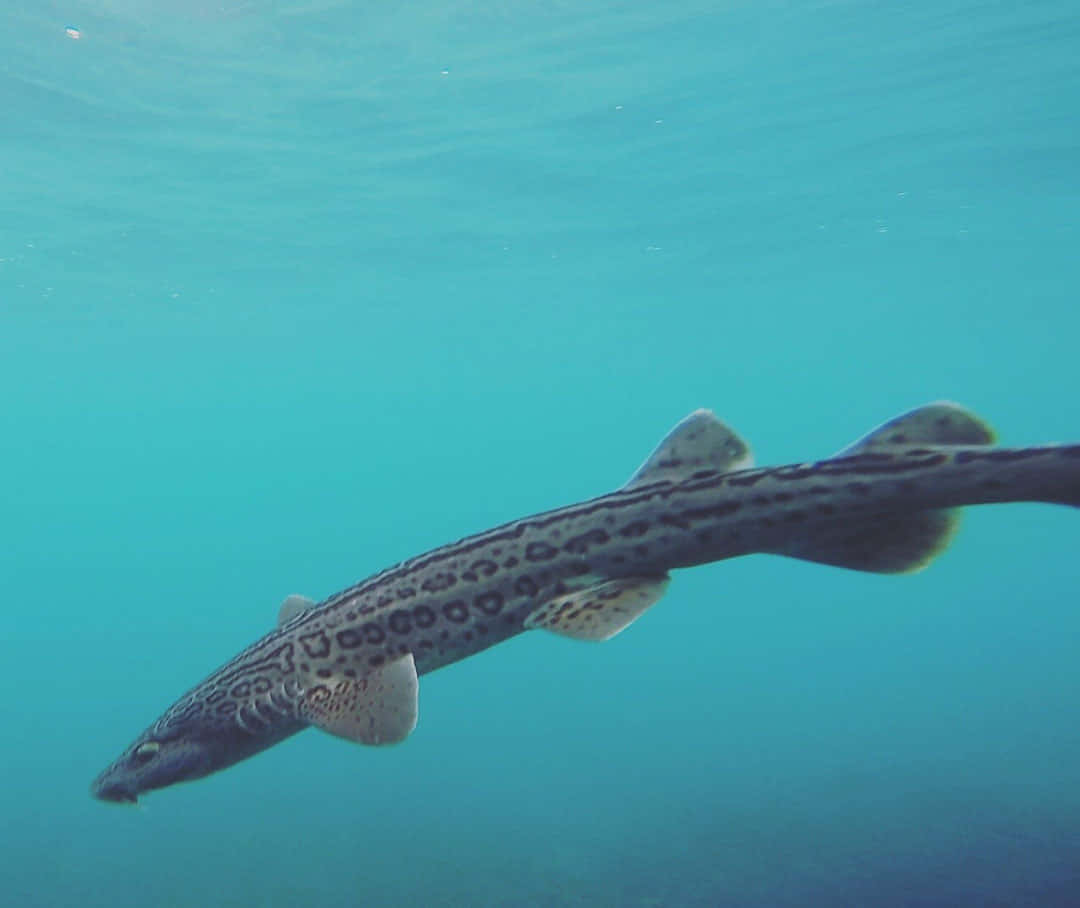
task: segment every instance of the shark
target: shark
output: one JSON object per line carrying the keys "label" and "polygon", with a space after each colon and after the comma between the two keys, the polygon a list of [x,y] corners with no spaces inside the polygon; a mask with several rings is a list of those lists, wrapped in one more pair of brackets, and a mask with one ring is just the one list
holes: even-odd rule
{"label": "shark", "polygon": [[366,746],[401,743],[415,729],[418,713],[418,678],[534,628],[582,641],[605,641],[629,626],[666,593],[672,571],[755,553],[765,553],[868,572],[888,574],[918,571],[943,550],[955,535],[960,507],[979,504],[1030,501],[1080,507],[1080,443],[1000,448],[988,423],[956,403],[940,401],[900,414],[825,460],[755,468],[748,443],[709,410],[696,410],[676,426],[622,487],[598,497],[508,523],[399,563],[318,602],[295,594],[284,599],[274,628],[179,698],[92,781],[91,794],[108,803],[135,803],[141,794],[218,772],[310,727]]}

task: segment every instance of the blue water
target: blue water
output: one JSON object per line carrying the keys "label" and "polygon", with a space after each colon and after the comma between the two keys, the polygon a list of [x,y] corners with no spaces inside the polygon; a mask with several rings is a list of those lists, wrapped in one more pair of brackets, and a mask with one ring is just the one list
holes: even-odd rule
{"label": "blue water", "polygon": [[309,731],[219,775],[151,795],[133,810],[89,798],[89,780],[185,689],[269,628],[286,593],[323,597],[383,567],[473,531],[614,488],[687,411],[707,405],[751,441],[762,464],[826,456],[890,415],[938,397],[960,400],[996,424],[1009,444],[1080,439],[1077,359],[1080,222],[1080,20],[1075,2],[620,2],[421,0],[399,5],[280,0],[10,0],[0,12],[0,569],[5,605],[0,886],[9,905],[864,906],[1080,904],[1079,517],[1068,509],[1029,505],[972,509],[953,549],[921,575],[888,578],[759,556],[678,573],[666,599],[616,641],[590,646],[535,632],[421,679],[419,728],[403,746],[373,751]]}

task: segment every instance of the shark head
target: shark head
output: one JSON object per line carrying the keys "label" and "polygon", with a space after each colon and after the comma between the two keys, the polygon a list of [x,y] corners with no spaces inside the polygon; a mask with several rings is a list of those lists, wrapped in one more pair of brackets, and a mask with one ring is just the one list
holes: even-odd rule
{"label": "shark head", "polygon": [[217,751],[221,748],[211,739],[195,733],[173,730],[158,735],[151,729],[141,735],[91,783],[91,793],[98,799],[113,803],[136,803],[140,794],[184,781],[200,778],[225,765]]}
{"label": "shark head", "polygon": [[112,803],[136,803],[141,794],[183,782],[198,779],[230,766],[301,730],[307,723],[291,717],[278,717],[278,721],[255,726],[253,719],[243,726],[229,719],[190,709],[190,704],[199,698],[188,695],[133,741],[91,784],[90,791],[95,798]]}

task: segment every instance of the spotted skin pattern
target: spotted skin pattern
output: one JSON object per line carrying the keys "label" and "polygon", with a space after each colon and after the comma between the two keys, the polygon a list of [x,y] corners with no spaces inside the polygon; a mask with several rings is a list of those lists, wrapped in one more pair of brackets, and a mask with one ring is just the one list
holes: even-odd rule
{"label": "spotted skin pattern", "polygon": [[[528,617],[559,598],[613,579],[641,576],[663,577],[668,571],[756,552],[793,554],[792,542],[841,527],[885,521],[926,510],[995,502],[1036,501],[1080,505],[1080,445],[1004,449],[973,446],[904,445],[899,432],[888,449],[868,448],[821,461],[730,472],[706,468],[685,476],[633,483],[601,497],[519,520],[445,546],[387,569],[302,611],[247,648],[182,697],[94,782],[93,793],[106,800],[133,801],[140,792],[211,773],[261,750],[306,727],[300,708],[304,692],[336,678],[360,679],[411,652],[419,676],[467,657],[526,630]],[[178,755],[156,775],[139,776],[135,763],[168,744]]]}

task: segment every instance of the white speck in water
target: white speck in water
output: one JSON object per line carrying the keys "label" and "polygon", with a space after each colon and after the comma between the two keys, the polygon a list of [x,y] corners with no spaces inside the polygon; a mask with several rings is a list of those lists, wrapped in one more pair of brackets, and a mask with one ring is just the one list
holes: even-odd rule
{"label": "white speck in water", "polygon": [[75,40],[81,39],[81,31],[77,28],[71,25],[65,26],[65,33],[70,39]]}

